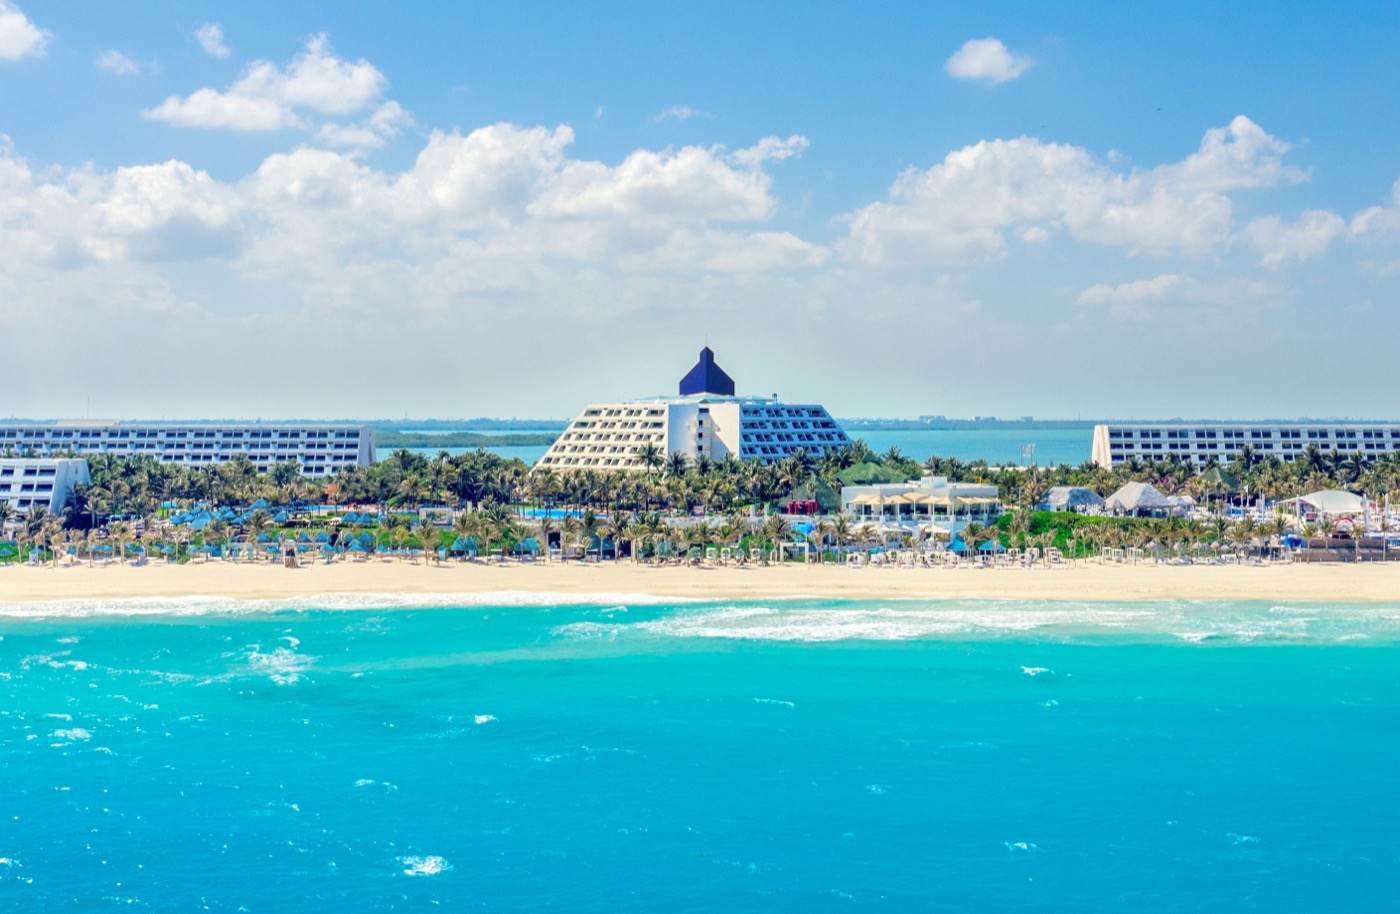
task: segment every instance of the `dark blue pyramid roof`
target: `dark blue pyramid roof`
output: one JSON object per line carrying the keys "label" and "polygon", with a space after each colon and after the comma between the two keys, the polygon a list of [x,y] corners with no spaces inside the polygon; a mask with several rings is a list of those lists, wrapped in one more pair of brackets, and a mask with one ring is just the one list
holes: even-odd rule
{"label": "dark blue pyramid roof", "polygon": [[679,386],[679,395],[686,396],[704,394],[731,396],[735,395],[735,382],[715,363],[713,351],[707,346],[701,350],[698,363],[681,379]]}

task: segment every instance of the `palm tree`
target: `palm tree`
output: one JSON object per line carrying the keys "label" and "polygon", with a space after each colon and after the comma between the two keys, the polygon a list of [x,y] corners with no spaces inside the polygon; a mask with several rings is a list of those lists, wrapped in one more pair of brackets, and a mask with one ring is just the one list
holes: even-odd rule
{"label": "palm tree", "polygon": [[[623,542],[627,542],[629,546],[635,537],[633,526],[630,517],[621,511],[617,511],[609,518],[600,523],[599,529],[602,536],[611,538],[614,543],[614,553],[615,559],[620,557],[620,547]],[[601,557],[601,543],[600,545],[600,559]]]}
{"label": "palm tree", "polygon": [[474,538],[477,527],[476,517],[472,512],[460,511],[453,520],[452,530],[458,539]]}
{"label": "palm tree", "polygon": [[780,564],[784,558],[783,547],[790,537],[792,530],[791,524],[782,514],[772,514],[763,525],[763,532],[772,542],[777,554],[777,560]]}
{"label": "palm tree", "polygon": [[[598,537],[601,522],[595,512],[590,509],[586,509],[580,518],[576,530],[577,541],[582,550],[584,560],[586,560],[588,549],[594,539]],[[599,538],[599,561],[601,561],[602,543]]]}
{"label": "palm tree", "polygon": [[52,559],[52,568],[57,567],[62,549],[66,541],[66,536],[61,521],[56,517],[51,515],[43,531],[43,537],[50,550]]}
{"label": "palm tree", "polygon": [[545,561],[549,563],[549,545],[550,535],[558,531],[558,526],[552,517],[546,513],[540,515],[536,520],[533,526],[541,552]]}
{"label": "palm tree", "polygon": [[423,517],[417,524],[414,529],[422,544],[425,563],[425,567],[429,564],[430,552],[435,559],[435,548],[438,537],[437,528],[430,517]]}
{"label": "palm tree", "polygon": [[118,521],[109,526],[109,536],[116,542],[116,548],[120,562],[125,564],[125,545],[130,540],[132,533],[131,523],[124,521]]}

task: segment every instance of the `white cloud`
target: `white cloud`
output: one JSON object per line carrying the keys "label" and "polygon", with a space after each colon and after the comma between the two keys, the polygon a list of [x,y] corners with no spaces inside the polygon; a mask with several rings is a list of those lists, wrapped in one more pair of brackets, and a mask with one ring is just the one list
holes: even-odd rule
{"label": "white cloud", "polygon": [[1077,240],[1147,253],[1218,248],[1230,242],[1234,203],[1227,192],[1304,181],[1307,174],[1282,162],[1289,145],[1272,137],[1242,115],[1225,127],[1207,131],[1198,150],[1183,161],[1125,173],[1095,159],[1086,149],[1026,137],[982,142],[948,154],[943,162],[926,170],[909,168],[894,181],[887,198],[850,214],[846,253],[869,263],[945,261],[962,263],[1004,257],[1007,230],[1030,228],[1067,233]]}
{"label": "white cloud", "polygon": [[1079,294],[1078,301],[1082,304],[1094,305],[1099,304],[1133,303],[1160,298],[1181,282],[1181,276],[1174,274],[1163,274],[1154,278],[1134,281],[1117,285],[1097,284],[1086,289]]}
{"label": "white cloud", "polygon": [[13,61],[32,56],[43,56],[50,33],[35,26],[18,7],[4,0],[0,0],[0,60]]}
{"label": "white cloud", "polygon": [[97,55],[96,64],[99,68],[120,76],[135,75],[140,73],[144,69],[144,65],[117,50],[105,50]]}
{"label": "white cloud", "polygon": [[966,41],[945,63],[945,70],[949,75],[959,79],[981,80],[993,85],[1016,79],[1034,63],[1029,57],[1011,53],[1003,42],[995,38],[983,38]]}
{"label": "white cloud", "polygon": [[[343,276],[348,264],[387,258],[408,270],[431,269],[445,256],[467,256],[502,268],[494,283],[541,268],[544,263],[573,263],[590,270],[756,272],[799,268],[825,262],[830,252],[786,232],[737,230],[729,225],[766,221],[777,207],[760,156],[749,149],[741,166],[719,148],[688,147],[666,151],[636,150],[614,165],[568,156],[573,130],[498,124],[463,134],[434,131],[410,169],[395,173],[371,168],[358,161],[358,152],[307,148],[268,157],[252,176],[226,184],[180,161],[101,172],[90,167],[35,175],[7,146],[0,147],[0,250],[9,252],[14,264],[43,262],[52,266],[200,258],[218,255],[252,273],[303,283],[308,275]],[[362,129],[383,132],[402,122],[402,110],[387,102]],[[765,139],[755,147],[786,150],[802,144],[791,138],[776,145]]]}
{"label": "white cloud", "polygon": [[302,113],[309,111],[325,115],[344,115],[359,111],[379,98],[384,81],[383,73],[365,60],[349,63],[332,55],[325,35],[317,35],[308,41],[305,52],[284,69],[266,61],[254,62],[228,90],[200,89],[187,97],[171,96],[156,108],[143,112],[143,117],[180,126],[253,132],[308,126]]}
{"label": "white cloud", "polygon": [[1309,210],[1302,213],[1296,223],[1286,224],[1276,214],[1259,218],[1250,222],[1241,232],[1242,241],[1261,252],[1260,263],[1266,266],[1276,267],[1289,260],[1301,262],[1323,253],[1334,239],[1346,232],[1347,222],[1331,211]]}
{"label": "white cloud", "polygon": [[709,115],[685,105],[680,105],[671,107],[660,112],[652,118],[656,121],[675,120],[684,121],[699,117],[708,117]]}
{"label": "white cloud", "polygon": [[1348,233],[1352,239],[1364,241],[1375,241],[1400,233],[1400,179],[1392,185],[1392,198],[1391,205],[1370,207],[1356,214],[1349,222]]}
{"label": "white cloud", "polygon": [[402,128],[412,123],[413,119],[397,102],[392,100],[383,103],[365,120],[356,124],[341,124],[331,123],[323,124],[316,135],[322,142],[334,147],[345,147],[366,151],[380,148],[387,140],[400,134]]}
{"label": "white cloud", "polygon": [[730,156],[731,160],[745,167],[754,168],[767,161],[781,161],[800,154],[809,146],[808,138],[798,135],[792,135],[785,139],[770,136],[762,138],[755,146],[737,151]]}
{"label": "white cloud", "polygon": [[226,59],[231,55],[231,51],[225,42],[222,26],[217,23],[208,23],[196,29],[193,36],[206,54],[217,59]]}

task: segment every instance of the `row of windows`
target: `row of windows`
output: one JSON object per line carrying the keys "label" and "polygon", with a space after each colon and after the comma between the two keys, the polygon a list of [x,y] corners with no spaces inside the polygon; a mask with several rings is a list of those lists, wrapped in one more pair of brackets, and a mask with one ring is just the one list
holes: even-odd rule
{"label": "row of windows", "polygon": [[1319,428],[1297,429],[1256,429],[1252,430],[1210,429],[1109,429],[1109,440],[1156,440],[1160,439],[1177,440],[1195,439],[1200,440],[1214,440],[1218,439],[1240,441],[1300,440],[1304,438],[1319,441],[1334,438],[1341,441],[1362,440],[1400,440],[1400,427],[1380,429],[1337,429]]}
{"label": "row of windows", "polygon": [[283,440],[358,440],[361,436],[360,430],[287,430],[255,429],[204,429],[198,430],[176,429],[103,429],[81,430],[25,427],[21,428],[0,428],[0,440],[142,440],[151,439],[182,440],[188,439]]}

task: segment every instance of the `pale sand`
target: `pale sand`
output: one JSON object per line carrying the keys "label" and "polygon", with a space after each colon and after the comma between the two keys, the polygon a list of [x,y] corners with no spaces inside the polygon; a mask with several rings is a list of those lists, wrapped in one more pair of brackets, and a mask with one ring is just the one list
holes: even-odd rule
{"label": "pale sand", "polygon": [[487,564],[454,562],[435,567],[396,561],[354,562],[289,569],[276,565],[239,565],[216,562],[179,565],[122,566],[0,567],[0,603],[200,596],[272,600],[339,594],[445,595],[444,603],[454,594],[529,593],[578,596],[632,594],[719,600],[788,597],[847,599],[888,598],[953,599],[957,598],[1132,601],[1170,599],[1205,600],[1400,601],[1400,563],[1191,566],[1082,564],[1052,569],[935,569],[789,565],[778,567],[654,567],[623,562],[598,564]]}

